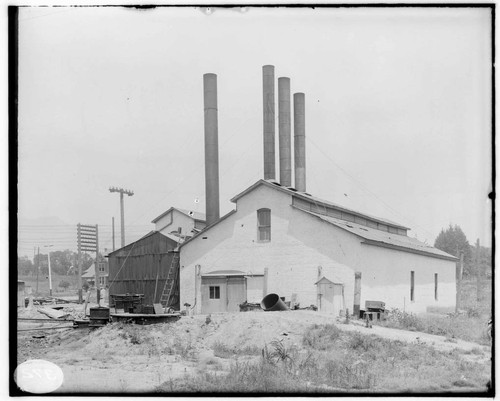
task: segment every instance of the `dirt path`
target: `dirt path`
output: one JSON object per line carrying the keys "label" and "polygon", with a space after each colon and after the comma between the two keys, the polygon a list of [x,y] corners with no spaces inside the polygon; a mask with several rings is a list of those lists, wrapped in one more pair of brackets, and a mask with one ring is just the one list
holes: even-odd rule
{"label": "dirt path", "polygon": [[475,362],[486,362],[490,360],[491,356],[491,347],[482,345],[457,339],[450,340],[445,337],[421,332],[403,330],[372,325],[372,328],[366,328],[365,323],[358,321],[353,321],[348,325],[342,324],[338,324],[339,329],[347,331],[357,331],[367,335],[371,334],[392,340],[397,340],[411,343],[415,343],[432,346],[440,351],[447,352],[457,349],[461,351],[460,357]]}

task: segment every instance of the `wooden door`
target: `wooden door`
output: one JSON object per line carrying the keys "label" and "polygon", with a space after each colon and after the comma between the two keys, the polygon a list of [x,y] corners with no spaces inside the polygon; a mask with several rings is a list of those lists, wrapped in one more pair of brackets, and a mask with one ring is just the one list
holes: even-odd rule
{"label": "wooden door", "polygon": [[201,311],[202,314],[206,314],[216,312],[227,312],[227,289],[226,278],[202,278],[201,291],[202,295],[201,300],[202,304]]}
{"label": "wooden door", "polygon": [[232,277],[228,278],[227,285],[227,312],[240,312],[239,305],[246,301],[246,286],[244,277]]}

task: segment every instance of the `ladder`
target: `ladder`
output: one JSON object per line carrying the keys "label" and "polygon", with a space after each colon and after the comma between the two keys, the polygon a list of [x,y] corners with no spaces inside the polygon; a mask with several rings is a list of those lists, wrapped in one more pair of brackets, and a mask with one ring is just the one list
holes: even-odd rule
{"label": "ladder", "polygon": [[168,272],[164,287],[161,295],[160,302],[164,308],[168,307],[173,294],[177,275],[178,266],[179,259],[180,261],[179,251],[173,251],[174,253],[169,271]]}

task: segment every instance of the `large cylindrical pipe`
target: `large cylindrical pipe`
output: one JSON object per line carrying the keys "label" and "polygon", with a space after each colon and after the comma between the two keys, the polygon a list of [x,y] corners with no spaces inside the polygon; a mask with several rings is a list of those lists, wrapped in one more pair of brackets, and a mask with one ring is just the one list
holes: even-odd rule
{"label": "large cylindrical pipe", "polygon": [[305,140],[305,97],[304,93],[295,93],[293,97],[294,101],[294,163],[295,185],[296,190],[302,192],[306,192],[306,171]]}
{"label": "large cylindrical pipe", "polygon": [[263,134],[264,156],[264,179],[276,180],[275,163],[275,94],[274,71],[274,66],[270,65],[266,65],[262,67],[263,71]]}
{"label": "large cylindrical pipe", "polygon": [[280,77],[278,80],[278,91],[279,113],[279,149],[280,171],[280,184],[287,187],[291,186],[292,171],[291,166],[291,126],[290,103],[290,78],[286,77]]}
{"label": "large cylindrical pipe", "polygon": [[212,73],[208,73],[203,75],[204,85],[204,119],[205,141],[205,184],[206,206],[206,222],[208,226],[218,220],[220,216],[219,209],[219,174],[218,151],[218,119],[217,115],[218,111],[217,106],[217,75]]}
{"label": "large cylindrical pipe", "polygon": [[290,310],[277,294],[272,293],[267,295],[266,295],[261,302],[261,308],[265,311],[283,311]]}

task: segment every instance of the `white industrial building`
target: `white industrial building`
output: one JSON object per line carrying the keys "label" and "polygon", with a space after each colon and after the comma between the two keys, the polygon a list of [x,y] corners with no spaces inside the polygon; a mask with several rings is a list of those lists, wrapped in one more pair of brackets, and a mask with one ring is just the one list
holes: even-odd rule
{"label": "white industrial building", "polygon": [[275,179],[275,157],[274,66],[263,66],[264,134],[264,178],[233,197],[236,209],[219,219],[217,127],[217,98],[216,75],[207,73],[204,78],[207,227],[180,246],[180,305],[189,304],[196,313],[238,311],[242,302],[260,302],[265,295],[274,293],[303,307],[315,304],[319,310],[337,315],[348,310],[357,314],[367,300],[385,302],[387,308],[395,307],[414,312],[425,311],[428,306],[453,307],[456,295],[455,274],[456,258],[408,236],[408,228],[396,223],[363,214],[315,197],[306,192],[305,137],[305,94],[294,94],[294,164],[295,186],[292,187],[291,147],[290,78],[278,78],[279,130],[279,184]]}
{"label": "white industrial building", "polygon": [[355,274],[360,272],[360,297],[358,303],[363,308],[365,300],[377,300],[385,302],[388,307],[396,307],[410,311],[425,311],[427,306],[455,306],[455,258],[439,250],[407,236],[405,227],[354,212],[265,180],[261,180],[232,199],[236,204],[236,209],[181,246],[181,266],[180,270],[181,304],[188,303],[195,306],[196,313],[224,311],[238,311],[238,305],[244,302],[260,302],[267,293],[275,293],[289,301],[294,297],[301,306],[316,305],[320,310],[337,314],[343,309],[354,310]]}

